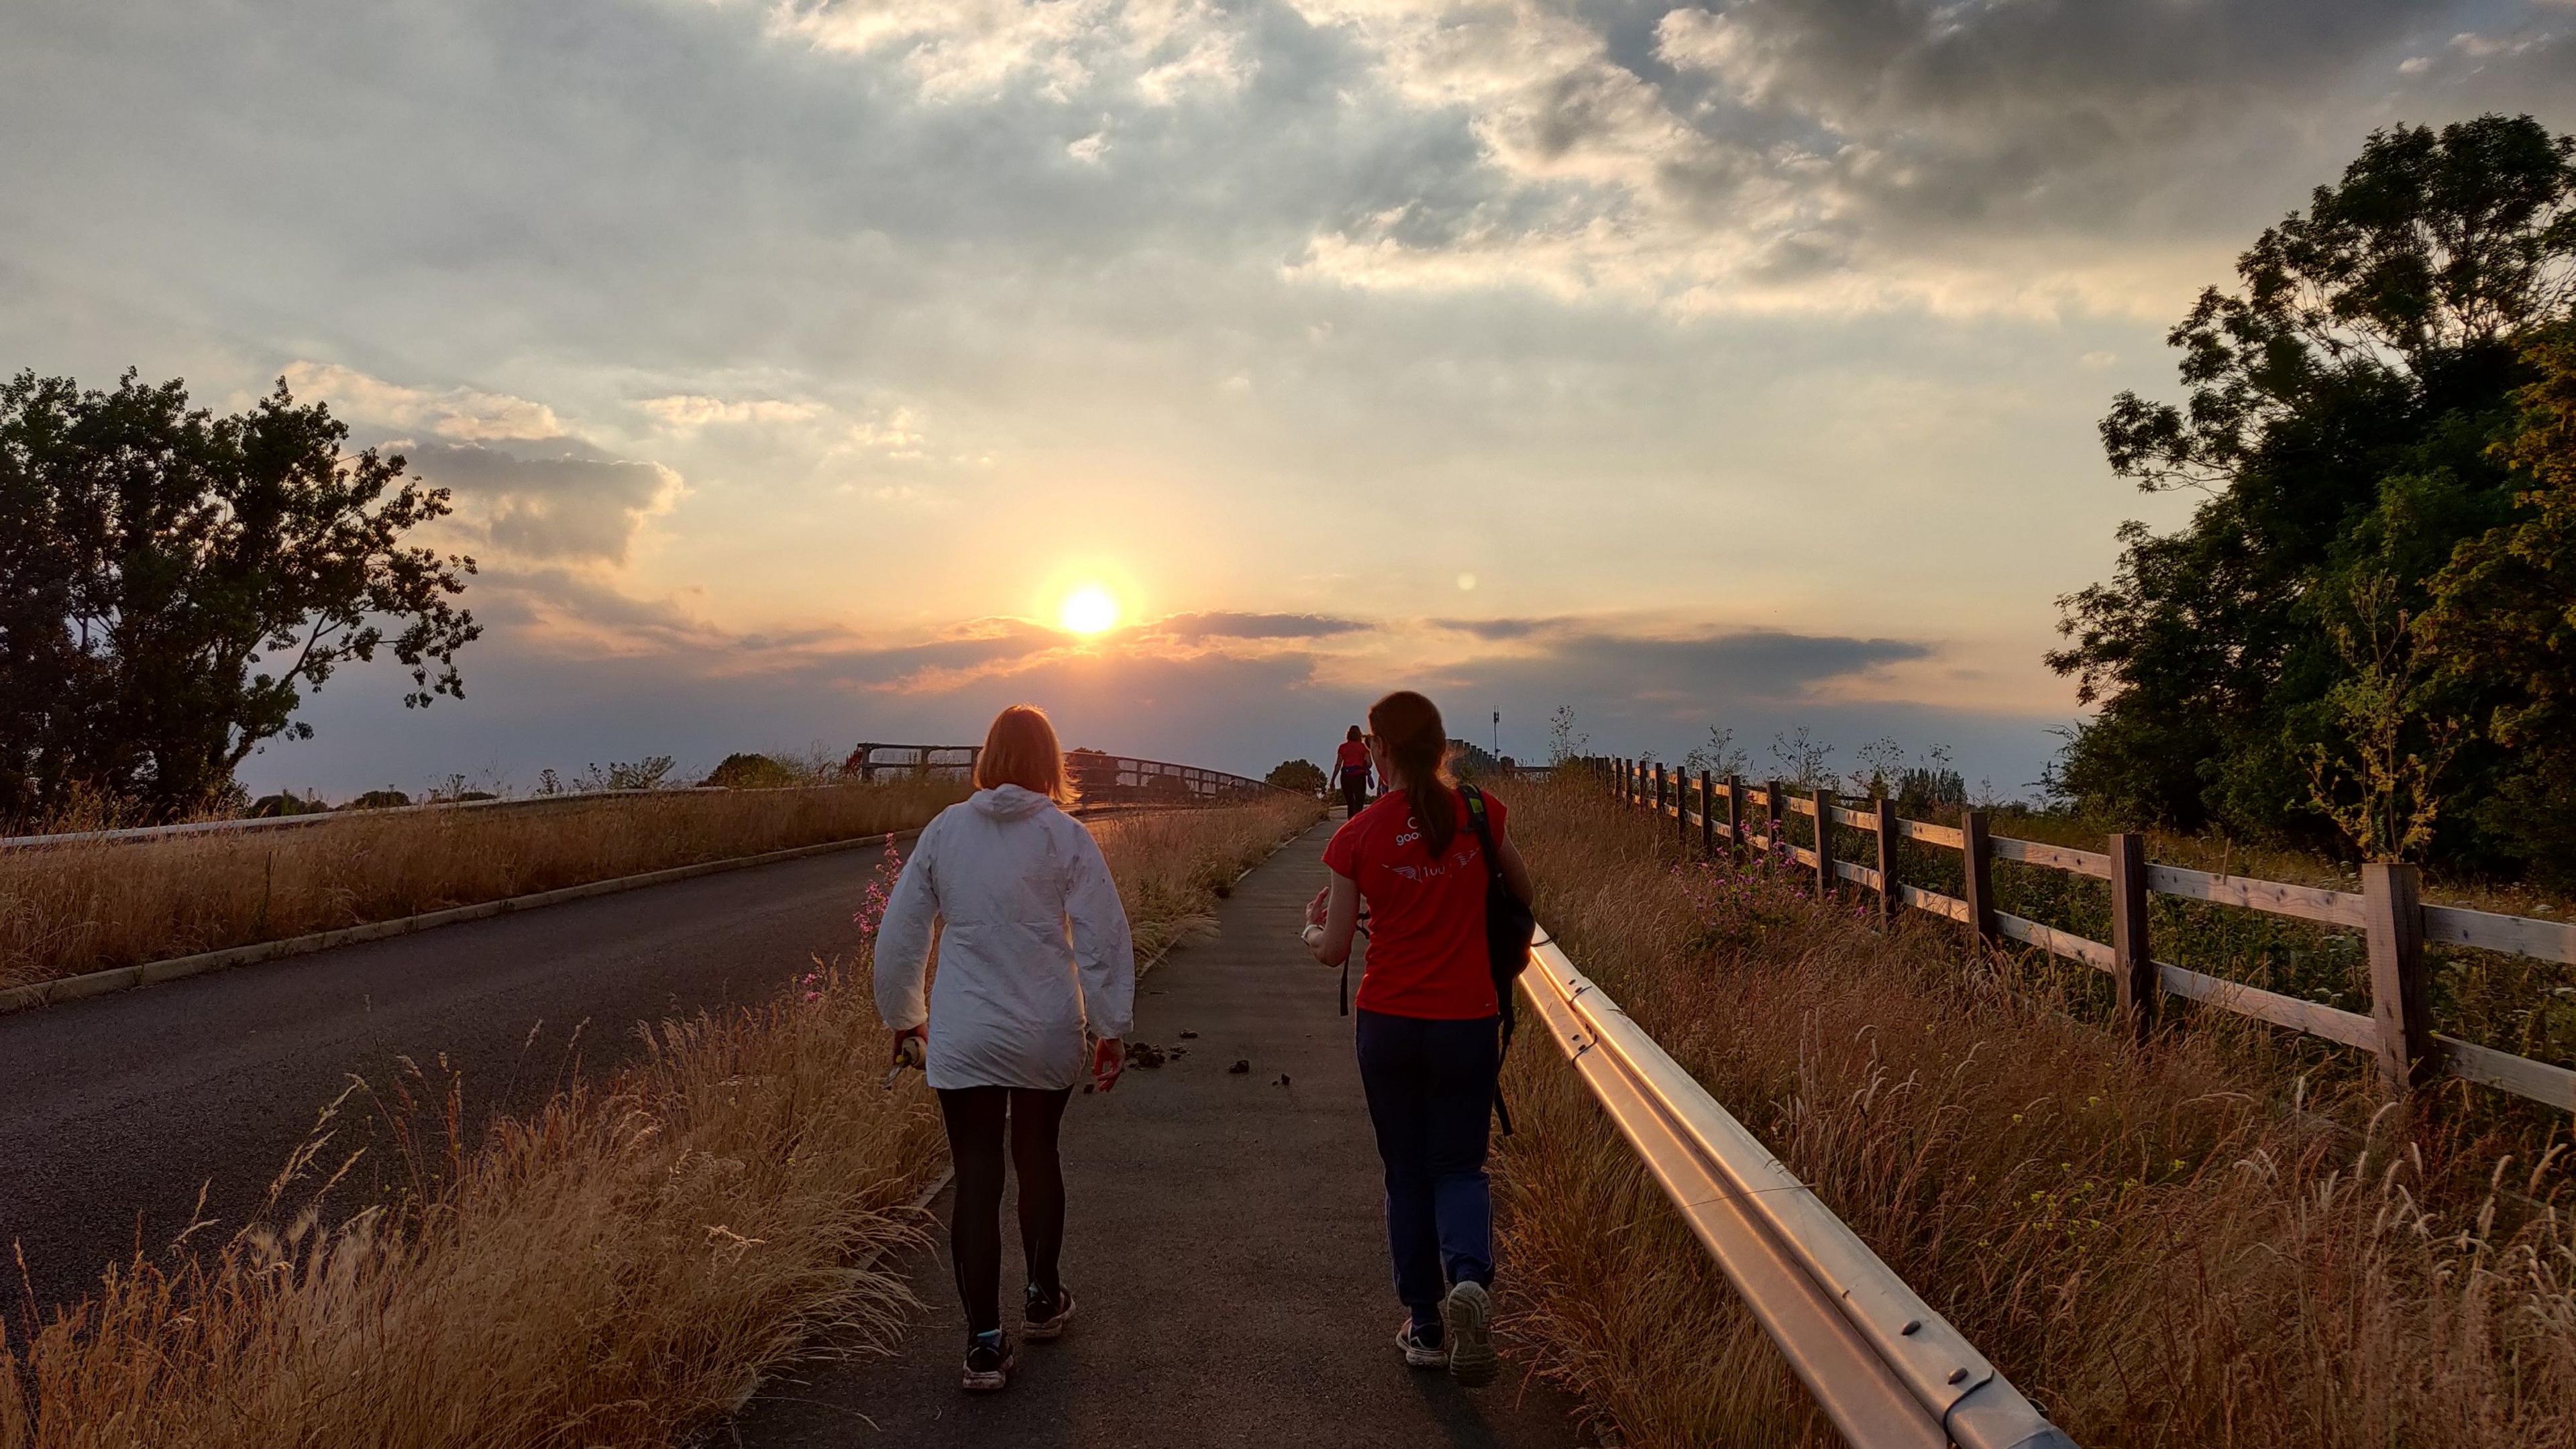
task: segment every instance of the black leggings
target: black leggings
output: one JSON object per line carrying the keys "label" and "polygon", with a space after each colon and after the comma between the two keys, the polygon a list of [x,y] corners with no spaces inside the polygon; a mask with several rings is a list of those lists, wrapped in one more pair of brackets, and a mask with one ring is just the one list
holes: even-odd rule
{"label": "black leggings", "polygon": [[1347,817],[1354,817],[1364,809],[1368,803],[1367,792],[1368,775],[1365,770],[1353,768],[1342,771],[1340,780]]}
{"label": "black leggings", "polygon": [[950,1245],[955,1276],[971,1334],[1000,1328],[1001,1204],[1004,1180],[1003,1147],[1007,1114],[1010,1157],[1019,1181],[1017,1208],[1028,1281],[1051,1294],[1060,1292],[1059,1261],[1064,1235],[1066,1200],[1058,1148],[1059,1128],[1072,1091],[981,1086],[937,1091],[952,1157],[956,1202],[950,1228]]}

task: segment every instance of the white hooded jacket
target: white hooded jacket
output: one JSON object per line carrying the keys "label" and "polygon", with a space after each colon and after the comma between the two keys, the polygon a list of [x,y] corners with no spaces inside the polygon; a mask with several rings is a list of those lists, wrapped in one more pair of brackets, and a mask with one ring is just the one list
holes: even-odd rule
{"label": "white hooded jacket", "polygon": [[[1086,1073],[1084,1027],[1104,1038],[1124,1038],[1131,1028],[1135,969],[1130,928],[1104,858],[1089,831],[1043,795],[1007,783],[947,808],[924,829],[897,880],[875,947],[874,981],[877,1005],[888,1026],[899,1031],[928,1022],[927,1079],[938,1090],[990,1085],[1054,1090],[1077,1085]],[[926,1005],[924,981],[934,915],[942,921],[939,968]]]}

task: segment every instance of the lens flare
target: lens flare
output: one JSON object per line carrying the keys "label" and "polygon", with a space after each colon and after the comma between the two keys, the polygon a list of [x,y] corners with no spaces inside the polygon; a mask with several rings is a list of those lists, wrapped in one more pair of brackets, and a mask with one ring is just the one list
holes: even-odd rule
{"label": "lens flare", "polygon": [[1120,616],[1120,608],[1115,598],[1098,585],[1086,585],[1069,594],[1059,608],[1059,624],[1067,632],[1089,636],[1104,633],[1116,626]]}

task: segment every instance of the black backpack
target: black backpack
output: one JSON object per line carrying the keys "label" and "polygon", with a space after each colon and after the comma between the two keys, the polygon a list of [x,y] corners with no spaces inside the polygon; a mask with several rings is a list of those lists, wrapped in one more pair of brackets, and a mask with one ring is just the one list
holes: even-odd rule
{"label": "black backpack", "polygon": [[1528,965],[1537,923],[1530,905],[1513,893],[1503,874],[1483,796],[1474,785],[1459,785],[1488,869],[1485,903],[1485,924],[1490,968],[1497,998],[1499,1019],[1498,1074],[1494,1107],[1504,1135],[1512,1134],[1511,1119],[1499,1086],[1499,1059],[1508,1051],[1516,1021],[1516,982]]}

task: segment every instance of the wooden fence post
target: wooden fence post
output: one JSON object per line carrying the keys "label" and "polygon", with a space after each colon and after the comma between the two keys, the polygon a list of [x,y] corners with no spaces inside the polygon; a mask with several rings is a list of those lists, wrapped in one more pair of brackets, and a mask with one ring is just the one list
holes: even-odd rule
{"label": "wooden fence post", "polygon": [[1782,822],[1786,813],[1783,804],[1783,788],[1780,781],[1774,779],[1767,782],[1765,793],[1765,834],[1768,844],[1765,854],[1767,865],[1774,864],[1782,857],[1784,844]]}
{"label": "wooden fence post", "polygon": [[1704,856],[1714,859],[1716,854],[1717,806],[1712,774],[1704,766],[1699,773],[1699,790],[1701,805],[1701,842]]}
{"label": "wooden fence post", "polygon": [[1744,786],[1740,775],[1730,774],[1726,780],[1727,797],[1726,826],[1730,855],[1739,862],[1743,856],[1742,801]]}
{"label": "wooden fence post", "polygon": [[1674,823],[1676,838],[1686,857],[1692,836],[1692,827],[1690,821],[1690,783],[1688,770],[1675,767],[1673,789],[1675,802]]}
{"label": "wooden fence post", "polygon": [[1652,782],[1653,786],[1653,807],[1659,817],[1657,824],[1661,823],[1660,817],[1666,803],[1666,778],[1664,766],[1659,762],[1653,766]]}
{"label": "wooden fence post", "polygon": [[2111,868],[2112,942],[2118,1009],[2129,1030],[2142,1041],[2152,1029],[2161,992],[2149,941],[2147,865],[2144,836],[2133,832],[2119,832],[2108,837]]}
{"label": "wooden fence post", "polygon": [[1984,811],[1967,810],[1962,812],[1961,827],[1963,839],[1963,894],[1967,909],[1966,928],[1972,947],[1982,947],[1992,944],[1996,938],[1995,904],[1992,883],[1992,855],[1988,824]]}
{"label": "wooden fence post", "polygon": [[1830,899],[1835,890],[1837,878],[1834,868],[1833,839],[1835,796],[1831,786],[1819,786],[1812,793],[1812,802],[1815,812],[1815,852],[1819,900]]}
{"label": "wooden fence post", "polygon": [[2429,964],[2425,955],[2419,872],[2414,865],[2402,863],[2365,863],[2362,872],[2367,947],[2371,976],[2372,1014],[2378,1033],[2382,1083],[2394,1094],[2426,1081],[2433,1054]]}
{"label": "wooden fence post", "polygon": [[1875,798],[1877,861],[1882,927],[1891,927],[1897,914],[1896,853],[1895,845],[1896,827],[1895,802],[1882,794]]}

